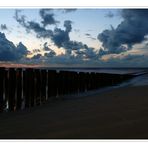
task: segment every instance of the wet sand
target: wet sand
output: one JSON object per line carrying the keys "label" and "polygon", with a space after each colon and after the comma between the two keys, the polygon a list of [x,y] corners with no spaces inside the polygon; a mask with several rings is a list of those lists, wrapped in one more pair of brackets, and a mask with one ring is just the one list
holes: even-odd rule
{"label": "wet sand", "polygon": [[70,99],[66,98],[59,98],[59,100],[29,109],[22,111],[8,113],[4,113],[0,114],[0,138],[3,139],[67,139],[130,139],[148,139],[148,86],[138,86],[136,87],[130,87],[120,88],[92,95]]}

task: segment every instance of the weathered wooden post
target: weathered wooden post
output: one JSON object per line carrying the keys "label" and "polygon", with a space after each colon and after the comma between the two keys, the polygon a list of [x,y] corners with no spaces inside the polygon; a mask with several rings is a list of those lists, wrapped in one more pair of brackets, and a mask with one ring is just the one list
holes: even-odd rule
{"label": "weathered wooden post", "polygon": [[85,78],[86,76],[85,80],[86,86],[86,90],[91,90],[91,84],[92,74],[91,74],[88,72],[84,74],[86,75]]}
{"label": "weathered wooden post", "polygon": [[78,82],[79,84],[78,77],[78,73],[76,72],[71,72],[70,74],[69,81],[70,79],[69,88],[72,84],[71,92],[74,93],[78,93]]}
{"label": "weathered wooden post", "polygon": [[30,82],[29,84],[30,84],[29,94],[29,98],[31,106],[34,106],[35,104],[35,100],[34,89],[35,85],[34,80],[34,69],[29,69],[29,78],[28,78]]}
{"label": "weathered wooden post", "polygon": [[97,73],[93,72],[91,74],[91,80],[90,78],[91,87],[90,85],[91,88],[89,89],[96,89],[97,88],[96,85],[97,81],[96,78],[96,74]]}
{"label": "weathered wooden post", "polygon": [[4,108],[8,110],[9,104],[8,105],[9,93],[9,71],[10,70],[6,69],[4,71],[4,97],[5,95],[4,99],[4,103],[5,107]]}
{"label": "weathered wooden post", "polygon": [[35,83],[34,81],[35,85],[34,89],[35,99],[35,103],[36,105],[40,105],[41,103],[41,73],[39,69],[34,69],[34,79]]}
{"label": "weathered wooden post", "polygon": [[45,102],[46,98],[46,93],[47,79],[47,71],[45,70],[41,70],[41,102]]}
{"label": "weathered wooden post", "polygon": [[57,72],[54,70],[48,70],[48,98],[53,97],[51,96],[56,96],[57,94],[57,82],[58,84],[57,77]]}
{"label": "weathered wooden post", "polygon": [[58,71],[57,73],[56,71],[56,76],[55,81],[57,88],[57,96],[64,94],[63,93],[63,89],[62,85],[63,81],[63,71]]}
{"label": "weathered wooden post", "polygon": [[16,71],[16,108],[17,110],[21,109],[22,103],[22,69],[20,68],[19,67]]}
{"label": "weathered wooden post", "polygon": [[15,98],[16,90],[16,70],[13,68],[9,68],[9,81],[8,79],[9,83],[8,81],[9,87],[8,85],[9,89],[9,94],[8,99],[9,109],[10,111],[14,111],[16,108],[16,102]]}
{"label": "weathered wooden post", "polygon": [[31,68],[27,68],[29,69],[25,69],[25,71],[23,71],[23,89],[25,100],[25,107],[35,106],[34,105],[34,70]]}
{"label": "weathered wooden post", "polygon": [[25,107],[29,107],[29,103],[28,99],[29,99],[28,91],[29,87],[30,87],[28,83],[29,83],[27,78],[28,76],[27,69],[24,69],[23,72],[23,98],[25,103]]}
{"label": "weathered wooden post", "polygon": [[[57,81],[58,87],[58,95],[62,95],[70,93],[69,92],[69,85],[68,85],[70,77],[69,79],[69,73],[70,73],[72,72],[64,71],[60,71],[57,75],[57,79],[58,83]],[[70,87],[72,88],[72,83]]]}
{"label": "weathered wooden post", "polygon": [[70,71],[72,72],[69,72],[69,77],[68,75],[69,79],[69,86],[67,82],[67,88],[71,87],[70,88],[70,93],[75,93],[75,88],[74,87],[76,82],[74,80],[74,72]]}
{"label": "weathered wooden post", "polygon": [[79,81],[79,90],[80,92],[84,92],[85,90],[85,76],[84,72],[80,72],[79,75],[79,79],[78,77]]}
{"label": "weathered wooden post", "polygon": [[1,113],[4,109],[4,74],[5,68],[1,67],[0,70],[0,111]]}

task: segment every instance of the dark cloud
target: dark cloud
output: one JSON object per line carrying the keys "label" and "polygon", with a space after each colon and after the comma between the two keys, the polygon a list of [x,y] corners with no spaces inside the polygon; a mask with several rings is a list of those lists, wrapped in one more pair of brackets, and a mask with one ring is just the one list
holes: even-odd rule
{"label": "dark cloud", "polygon": [[112,18],[114,17],[114,15],[110,10],[105,16],[105,17]]}
{"label": "dark cloud", "polygon": [[15,61],[19,60],[27,55],[29,51],[27,49],[21,42],[16,46],[11,41],[7,40],[4,33],[0,33],[0,61]]}
{"label": "dark cloud", "polygon": [[49,57],[47,58],[52,57],[56,56],[56,54],[54,50],[50,49],[50,51],[49,52],[44,54],[44,56]]}
{"label": "dark cloud", "polygon": [[40,49],[33,49],[33,53],[36,53],[41,52]]}
{"label": "dark cloud", "polygon": [[33,60],[37,60],[40,59],[42,55],[40,54],[36,54],[38,55],[34,55],[31,59]]}
{"label": "dark cloud", "polygon": [[[70,36],[69,35],[72,30],[72,21],[70,20],[65,20],[63,25],[65,29],[63,29],[55,27],[54,30],[51,30],[47,29],[45,25],[42,26],[42,25],[36,22],[32,21],[27,21],[26,22],[25,17],[16,17],[17,22],[24,27],[25,27],[28,32],[33,31],[35,32],[37,37],[40,38],[50,38],[53,43],[58,47],[61,48],[61,47],[65,49],[66,51],[66,56],[67,54],[70,58],[72,55],[72,51],[78,50],[77,54],[79,51],[80,53],[80,49],[82,49],[84,50],[83,55],[83,57],[88,58],[94,57],[94,55],[92,57],[92,54],[95,54],[93,48],[88,48],[88,46],[87,45],[82,43],[83,42],[74,41],[70,40]],[[52,57],[56,55],[54,51],[48,47],[47,43],[45,42],[43,49],[46,51],[50,51],[43,56],[49,57]],[[53,10],[47,10],[50,12]],[[17,16],[19,16],[18,13]],[[22,18],[22,22],[21,20]],[[92,49],[92,53],[91,51]]]}
{"label": "dark cloud", "polygon": [[20,15],[21,12],[22,11],[17,9],[15,12],[15,16],[14,17],[17,22],[22,26],[26,28],[27,26],[26,27],[25,17],[26,19],[25,15]]}
{"label": "dark cloud", "polygon": [[28,21],[24,18],[27,18],[23,15],[20,15],[21,10],[20,12],[20,10],[16,10],[15,12],[15,16],[14,17],[17,22],[23,27],[24,27],[29,34],[30,31],[34,31],[36,34],[37,38],[42,38],[40,37],[45,38],[49,38],[52,34],[52,30],[47,29],[39,24],[39,23],[32,21]]}
{"label": "dark cloud", "polygon": [[51,10],[53,9],[40,9],[40,11],[39,12],[42,19],[41,23],[45,26],[50,25],[55,25],[60,22],[56,20],[55,20],[53,11]]}
{"label": "dark cloud", "polygon": [[25,17],[19,16],[18,12],[15,13],[17,14],[15,18],[18,23],[24,27],[25,27],[26,31],[28,32],[33,31],[35,32],[37,37],[40,38],[49,38],[53,41],[56,46],[60,47],[64,47],[64,44],[70,40],[69,36],[69,32],[70,32],[72,28],[71,25],[72,22],[69,20],[64,21],[64,24],[65,30],[63,30],[59,28],[55,28],[53,31],[45,28],[45,26],[41,26],[39,23],[32,21],[27,21],[26,22]]}
{"label": "dark cloud", "polygon": [[67,9],[60,9],[63,10],[64,14],[65,13],[75,12],[77,9],[72,8],[74,9],[71,8]]}
{"label": "dark cloud", "polygon": [[53,36],[52,34],[51,39],[53,41],[56,46],[60,47],[64,47],[67,42],[69,42],[70,38],[69,37],[69,32],[66,31],[59,28],[55,28],[53,32]]}
{"label": "dark cloud", "polygon": [[64,23],[64,27],[66,28],[66,32],[71,32],[72,28],[71,23],[72,25],[72,21],[68,20],[65,20]]}
{"label": "dark cloud", "polygon": [[64,47],[67,49],[76,50],[87,48],[87,45],[82,43],[83,42],[74,41],[70,41],[66,43],[65,43]]}
{"label": "dark cloud", "polygon": [[86,50],[85,48],[85,53],[84,54],[86,59],[98,60],[98,56],[97,52],[94,51],[94,48],[87,48]]}
{"label": "dark cloud", "polygon": [[65,48],[66,49],[66,53],[69,55],[70,55],[72,50],[86,49],[88,48],[87,45],[83,44],[82,42],[74,41],[70,40],[69,34],[72,30],[72,21],[68,20],[65,20],[64,23],[65,30],[63,30],[59,28],[55,28],[51,37],[51,39],[54,43],[56,46]]}
{"label": "dark cloud", "polygon": [[89,37],[92,36],[88,33],[84,34]]}
{"label": "dark cloud", "polygon": [[148,14],[148,9],[124,9],[121,11],[121,15],[123,19],[123,20],[117,27],[115,30],[113,27],[109,30],[105,30],[101,33],[98,35],[98,39],[102,42],[103,50],[101,50],[101,54],[111,54],[113,53],[118,54],[126,51],[132,49],[132,46],[135,44],[143,42],[146,38],[145,37],[148,33],[148,20],[147,22]]}
{"label": "dark cloud", "polygon": [[45,51],[49,51],[52,50],[48,47],[48,43],[46,41],[43,45],[43,50]]}
{"label": "dark cloud", "polygon": [[[40,9],[39,13],[42,20],[41,23],[44,27],[48,25],[55,25],[60,22],[56,20],[55,20],[53,11],[51,10],[53,9]],[[21,13],[21,10],[17,10],[15,11],[15,15],[14,17],[17,22],[22,26],[26,28],[30,27],[29,26],[29,22],[31,25],[33,22],[34,21],[27,22],[26,20],[26,16],[24,15],[19,14]],[[38,28],[40,25],[40,29],[41,28],[40,24],[38,24]]]}
{"label": "dark cloud", "polygon": [[96,40],[96,38],[92,37],[91,34],[88,33],[84,34],[88,37],[86,38],[89,38],[93,40]]}
{"label": "dark cloud", "polygon": [[48,43],[46,41],[43,45],[43,50],[45,51],[49,51],[43,55],[47,57],[52,57],[56,56],[56,52],[50,48],[48,47]]}
{"label": "dark cloud", "polygon": [[26,25],[26,30],[28,31],[33,30],[36,34],[38,39],[39,38],[49,38],[52,34],[52,30],[46,29],[44,27],[40,26],[40,24],[33,21],[28,21]]}
{"label": "dark cloud", "polygon": [[21,43],[20,41],[16,48],[16,51],[17,49],[19,56],[20,54],[20,58],[23,56],[28,54],[29,52],[26,47],[27,46],[23,45],[22,41]]}
{"label": "dark cloud", "polygon": [[0,29],[3,30],[8,30],[7,26],[5,25],[7,24],[1,24]]}
{"label": "dark cloud", "polygon": [[69,33],[71,32],[72,28],[71,23],[73,23],[69,20],[65,20],[64,23],[65,30],[63,30],[59,28],[55,28],[53,32],[53,33],[50,38],[51,38],[51,39],[54,43],[56,46],[66,48],[66,50],[69,43],[70,45],[70,40]]}

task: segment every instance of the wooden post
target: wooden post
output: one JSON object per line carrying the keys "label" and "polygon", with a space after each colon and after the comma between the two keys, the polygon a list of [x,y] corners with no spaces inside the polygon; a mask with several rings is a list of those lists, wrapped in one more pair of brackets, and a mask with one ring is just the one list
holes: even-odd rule
{"label": "wooden post", "polygon": [[57,78],[57,74],[55,70],[48,70],[48,98],[50,98],[52,96],[56,96],[57,94],[57,82],[58,84]]}
{"label": "wooden post", "polygon": [[45,70],[41,70],[41,102],[45,102],[46,98],[46,93],[47,79],[47,71]]}
{"label": "wooden post", "polygon": [[34,91],[35,95],[35,103],[36,105],[40,105],[41,103],[41,73],[39,69],[35,69],[34,71],[34,75],[35,79],[34,77],[35,83]]}
{"label": "wooden post", "polygon": [[0,111],[1,113],[4,109],[4,72],[5,70],[2,66],[0,69]]}
{"label": "wooden post", "polygon": [[9,92],[9,70],[7,69],[5,69],[4,74],[4,97],[5,95],[4,101],[5,107],[4,107],[7,111],[9,106],[8,106]]}
{"label": "wooden post", "polygon": [[79,75],[79,88],[80,92],[85,92],[86,88],[85,75],[85,73],[84,72],[80,72]]}
{"label": "wooden post", "polygon": [[9,94],[8,99],[9,109],[10,111],[14,111],[16,108],[16,102],[15,98],[16,90],[16,70],[14,68],[10,68],[9,71],[9,81],[8,79],[9,83],[8,81],[9,87]]}
{"label": "wooden post", "polygon": [[22,103],[22,69],[20,68],[19,67],[16,71],[16,108],[17,110],[21,109]]}
{"label": "wooden post", "polygon": [[27,70],[26,68],[24,72],[23,70],[23,90],[25,98],[25,107],[35,106],[34,105],[34,70],[32,68],[28,68]]}

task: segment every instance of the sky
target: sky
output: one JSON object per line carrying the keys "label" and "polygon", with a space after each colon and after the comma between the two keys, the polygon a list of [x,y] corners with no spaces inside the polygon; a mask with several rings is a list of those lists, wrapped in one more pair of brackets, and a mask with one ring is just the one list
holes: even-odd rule
{"label": "sky", "polygon": [[19,64],[29,64],[53,67],[57,66],[68,67],[147,67],[148,59],[148,9],[115,9],[85,8],[77,9],[65,8],[55,9],[49,8],[45,9],[39,8],[41,9],[2,9],[1,7],[0,12],[0,63]]}

